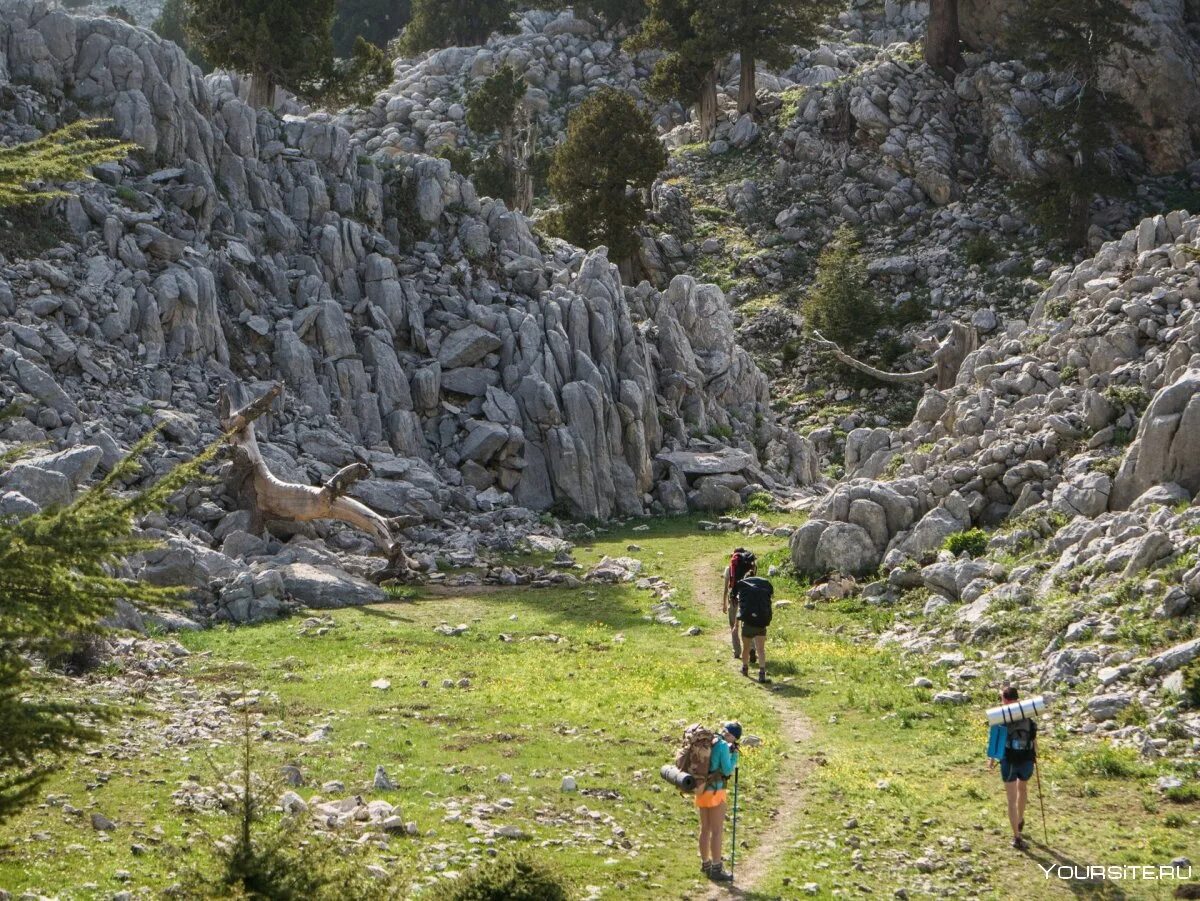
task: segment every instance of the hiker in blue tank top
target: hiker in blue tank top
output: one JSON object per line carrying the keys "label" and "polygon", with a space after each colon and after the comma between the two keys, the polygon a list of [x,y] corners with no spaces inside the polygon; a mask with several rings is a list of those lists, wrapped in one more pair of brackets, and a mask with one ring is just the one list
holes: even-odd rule
{"label": "hiker in blue tank top", "polygon": [[[1000,762],[1000,775],[1005,786],[1009,819],[1013,834],[1012,846],[1020,850],[1027,846],[1023,837],[1024,817],[1028,796],[1028,781],[1032,778],[1036,761],[1036,746],[1037,722],[1027,718],[1007,724],[1003,756]],[[1019,701],[1019,692],[1014,686],[1005,685],[1001,692],[1001,702],[1005,705]],[[994,769],[997,761],[989,758],[989,769]]]}
{"label": "hiker in blue tank top", "polygon": [[738,744],[742,735],[741,723],[736,722],[725,723],[720,733],[713,741],[709,765],[709,775],[702,789],[696,794],[695,801],[700,820],[699,845],[703,874],[714,881],[725,882],[733,880],[732,874],[724,869],[722,855],[724,824],[727,808],[727,795],[726,782],[734,773],[738,765]]}

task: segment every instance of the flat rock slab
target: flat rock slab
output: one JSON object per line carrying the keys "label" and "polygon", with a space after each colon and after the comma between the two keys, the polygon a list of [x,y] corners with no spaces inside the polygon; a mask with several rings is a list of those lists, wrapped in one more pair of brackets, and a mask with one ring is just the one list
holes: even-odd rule
{"label": "flat rock slab", "polygon": [[294,563],[283,568],[282,576],[286,592],[295,600],[311,608],[330,609],[380,603],[386,599],[385,593],[378,587],[367,581],[332,567],[300,563]]}
{"label": "flat rock slab", "polygon": [[752,456],[744,451],[733,449],[725,449],[720,451],[707,452],[679,451],[666,452],[658,454],[656,459],[670,464],[680,469],[683,473],[691,475],[710,475],[734,473],[740,472],[756,463]]}

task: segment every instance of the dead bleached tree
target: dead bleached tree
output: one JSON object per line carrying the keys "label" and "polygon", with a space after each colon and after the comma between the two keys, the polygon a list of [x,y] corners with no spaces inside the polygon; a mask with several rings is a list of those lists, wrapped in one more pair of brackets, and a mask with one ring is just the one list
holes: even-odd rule
{"label": "dead bleached tree", "polygon": [[256,439],[254,422],[267,413],[283,389],[277,384],[256,400],[248,401],[244,387],[236,382],[225,386],[219,400],[219,415],[222,427],[229,439],[233,455],[233,466],[226,488],[243,508],[251,511],[253,532],[260,532],[268,521],[305,522],[328,519],[344,522],[371,536],[378,548],[388,558],[388,566],[378,577],[405,579],[418,569],[396,539],[389,521],[366,505],[346,495],[355,482],[369,475],[371,469],[362,462],[343,467],[321,487],[283,481],[271,472],[264,459]]}
{"label": "dead bleached tree", "polygon": [[837,344],[814,331],[814,343],[833,354],[838,361],[877,380],[894,384],[919,384],[934,380],[937,390],[944,390],[953,386],[966,357],[978,348],[978,334],[972,326],[959,322],[954,322],[948,335],[942,340],[933,353],[933,364],[919,371],[898,373],[882,370],[854,358],[841,349]]}

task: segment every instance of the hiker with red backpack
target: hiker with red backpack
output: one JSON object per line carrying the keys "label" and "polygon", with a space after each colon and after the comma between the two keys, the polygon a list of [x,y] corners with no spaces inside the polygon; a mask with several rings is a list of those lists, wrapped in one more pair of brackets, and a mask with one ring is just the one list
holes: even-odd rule
{"label": "hiker with red backpack", "polygon": [[[724,823],[728,805],[727,781],[737,773],[741,724],[735,721],[724,724],[719,735],[700,725],[689,726],[685,733],[684,742],[676,754],[675,772],[692,775],[695,786],[695,803],[699,816],[699,847],[702,874],[706,877],[717,882],[732,882],[734,873],[725,869],[722,854]],[[734,814],[735,843],[736,839],[736,783],[735,779]]]}
{"label": "hiker with red backpack", "polygon": [[[741,659],[743,655],[742,643],[739,635],[738,606],[737,594],[739,583],[748,576],[754,576],[758,573],[755,555],[743,547],[738,547],[734,551],[724,574],[724,585],[722,609],[728,616],[734,659]],[[755,651],[751,648],[751,663],[755,658]]]}

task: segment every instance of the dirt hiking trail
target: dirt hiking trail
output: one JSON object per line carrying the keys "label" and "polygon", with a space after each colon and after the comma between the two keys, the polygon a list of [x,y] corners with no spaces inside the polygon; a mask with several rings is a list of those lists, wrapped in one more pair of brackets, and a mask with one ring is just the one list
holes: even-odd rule
{"label": "dirt hiking trail", "polygon": [[[796,704],[767,685],[763,688],[779,721],[783,748],[775,803],[768,815],[768,822],[744,856],[740,846],[735,869],[736,882],[733,886],[713,886],[697,897],[707,899],[750,896],[792,839],[803,810],[805,778],[814,765],[801,746],[812,737],[811,724]],[[733,660],[726,615],[721,611],[723,558],[707,558],[697,562],[690,573],[695,601],[712,619],[711,635],[724,651],[727,665],[740,670],[740,662]],[[768,677],[770,673],[770,640],[768,636],[767,647]]]}

